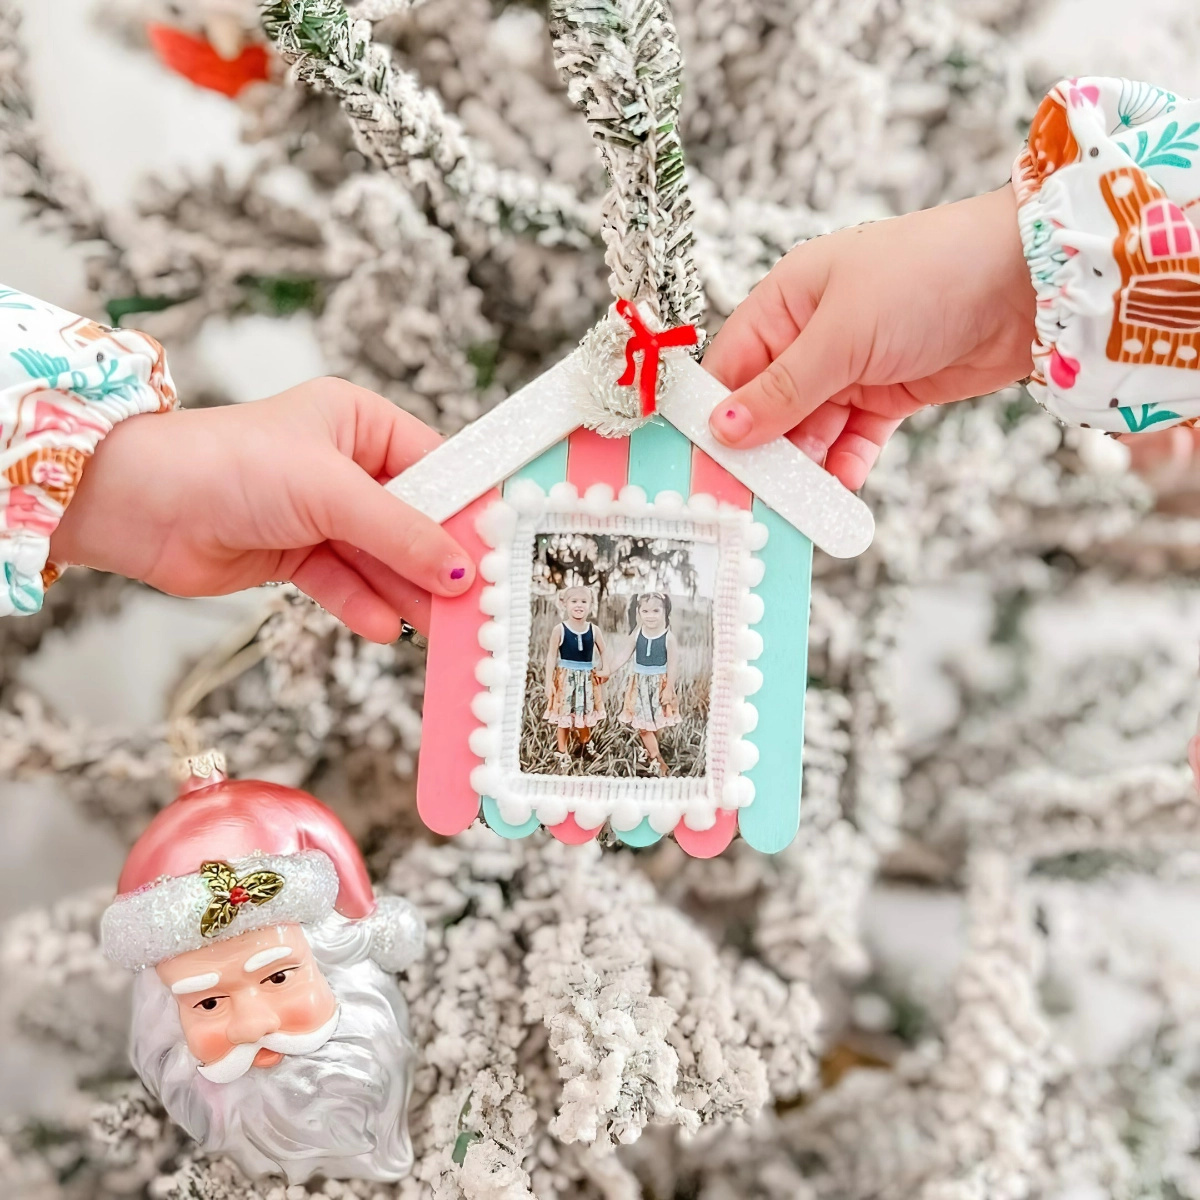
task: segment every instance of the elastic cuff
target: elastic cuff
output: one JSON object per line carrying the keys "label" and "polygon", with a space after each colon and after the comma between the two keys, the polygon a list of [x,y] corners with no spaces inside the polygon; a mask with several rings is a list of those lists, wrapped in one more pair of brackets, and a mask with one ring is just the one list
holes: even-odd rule
{"label": "elastic cuff", "polygon": [[10,289],[0,288],[0,479],[0,615],[35,613],[41,608],[45,590],[59,575],[59,567],[48,562],[50,539],[77,488],[85,466],[101,439],[120,421],[130,416],[175,408],[178,401],[160,343],[140,332],[105,327]]}
{"label": "elastic cuff", "polygon": [[0,617],[12,615],[28,615],[38,612],[42,606],[46,584],[42,576],[45,569],[49,550],[49,537],[17,531],[11,535],[0,538],[0,568],[4,585],[0,589]]}
{"label": "elastic cuff", "polygon": [[1055,416],[1068,424],[1124,434],[1200,418],[1200,231],[1193,222],[1200,223],[1200,104],[1151,85],[1099,78],[1063,81],[1041,104],[1013,173],[1023,249],[1038,300],[1031,394]]}

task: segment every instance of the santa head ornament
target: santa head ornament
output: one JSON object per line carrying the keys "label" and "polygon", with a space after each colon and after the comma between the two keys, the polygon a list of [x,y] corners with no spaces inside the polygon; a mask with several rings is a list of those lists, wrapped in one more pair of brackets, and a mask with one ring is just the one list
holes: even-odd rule
{"label": "santa head ornament", "polygon": [[318,1172],[328,1177],[396,1180],[408,1172],[412,1159],[406,1120],[414,1057],[405,1004],[393,976],[421,954],[425,927],[414,907],[398,897],[375,897],[361,853],[335,814],[306,793],[266,782],[227,780],[220,755],[208,754],[187,760],[179,798],[156,816],[126,859],[116,898],[101,918],[102,947],[114,962],[136,972],[131,1056],[139,1075],[172,1116],[209,1153],[230,1155],[252,1177],[279,1173],[295,1184]]}

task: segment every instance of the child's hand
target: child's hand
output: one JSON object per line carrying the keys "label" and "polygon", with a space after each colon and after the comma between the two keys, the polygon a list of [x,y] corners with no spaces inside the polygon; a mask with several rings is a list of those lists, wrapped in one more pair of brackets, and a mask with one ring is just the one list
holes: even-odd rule
{"label": "child's hand", "polygon": [[781,260],[726,322],[703,360],[706,368],[736,393],[712,413],[713,434],[728,445],[752,447],[784,434],[853,490],[861,486],[885,442],[903,418],[925,406],[986,394],[1030,374],[1036,301],[1019,242],[1015,194],[1009,185],[998,191],[950,205],[845,230],[802,244]]}
{"label": "child's hand", "polygon": [[163,591],[187,596],[224,594],[270,581],[290,580],[357,633],[382,643],[399,637],[401,615],[420,629],[426,626],[430,592],[454,596],[471,585],[474,565],[454,540],[436,524],[384,490],[378,481],[392,478],[439,443],[439,435],[381,397],[338,379],[319,379],[254,404],[136,416],[118,424],[98,448],[51,542],[51,561],[90,566],[140,579]]}

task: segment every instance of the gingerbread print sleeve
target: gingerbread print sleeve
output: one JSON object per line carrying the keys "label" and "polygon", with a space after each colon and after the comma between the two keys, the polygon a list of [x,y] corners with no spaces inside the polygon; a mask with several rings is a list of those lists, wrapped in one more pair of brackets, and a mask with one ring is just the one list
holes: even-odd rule
{"label": "gingerbread print sleeve", "polygon": [[50,538],[75,491],[84,468],[99,442],[122,418],[176,407],[177,400],[162,348],[154,339],[135,331],[108,328],[9,288],[0,287],[0,570],[0,616],[35,613],[41,607],[45,588],[59,573],[48,561]]}
{"label": "gingerbread print sleeve", "polygon": [[1200,419],[1200,103],[1148,84],[1119,79],[1087,78],[1060,82],[1041,104],[1014,170],[1022,243],[1037,295],[1037,329],[1031,392],[1050,412],[1066,423],[1121,434]]}

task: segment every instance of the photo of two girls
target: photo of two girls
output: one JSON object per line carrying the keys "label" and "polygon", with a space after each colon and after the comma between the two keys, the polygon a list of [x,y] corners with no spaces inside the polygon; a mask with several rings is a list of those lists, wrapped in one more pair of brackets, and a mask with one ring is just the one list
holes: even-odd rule
{"label": "photo of two girls", "polygon": [[521,770],[526,774],[595,775],[618,777],[702,777],[706,771],[705,747],[712,676],[713,610],[718,554],[716,544],[618,534],[566,532],[538,534],[533,541],[532,614],[520,753]]}

